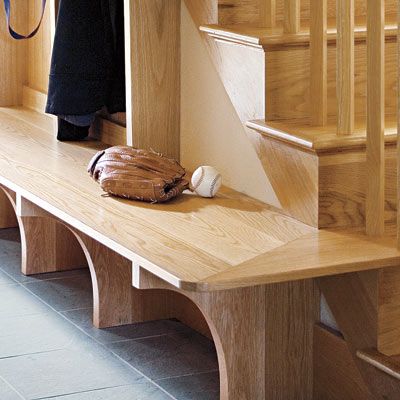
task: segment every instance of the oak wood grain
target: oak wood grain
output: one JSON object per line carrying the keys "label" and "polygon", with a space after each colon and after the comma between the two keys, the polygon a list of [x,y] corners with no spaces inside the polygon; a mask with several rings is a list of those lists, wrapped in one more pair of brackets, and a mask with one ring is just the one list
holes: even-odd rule
{"label": "oak wood grain", "polygon": [[327,121],[327,33],[327,0],[310,0],[310,55],[311,59],[310,74],[310,102],[311,124],[316,125],[325,125]]}
{"label": "oak wood grain", "polygon": [[338,113],[337,117],[338,121],[338,135],[349,135],[353,133],[354,127],[354,47],[354,0],[337,0],[337,18],[338,26],[337,49],[337,101]]}
{"label": "oak wood grain", "polygon": [[174,288],[147,271],[139,268],[134,284],[143,290],[162,288],[177,291],[193,300],[205,316],[212,333],[218,356],[220,373],[221,400],[248,400],[269,398],[291,400],[308,400],[312,397],[313,345],[313,330],[318,308],[318,300],[312,281],[290,283],[224,291],[212,293],[197,293]]}
{"label": "oak wood grain", "polygon": [[384,191],[385,157],[384,123],[385,117],[385,87],[384,82],[385,60],[384,7],[384,1],[381,0],[368,2],[367,12],[367,25],[368,29],[367,52],[367,158],[366,163],[367,185],[366,208],[366,234],[378,236],[383,234],[384,230],[384,223],[385,195]]}
{"label": "oak wood grain", "polygon": [[373,400],[374,398],[363,380],[344,339],[336,332],[332,332],[326,328],[317,325],[314,330],[314,398],[328,400]]}
{"label": "oak wood grain", "polygon": [[136,147],[154,150],[179,160],[180,154],[180,13],[181,0],[133,0],[125,2],[125,18],[127,105],[127,143]]}
{"label": "oak wood grain", "polygon": [[[372,348],[376,347],[377,335],[377,298],[370,296],[369,287],[364,284],[364,280],[361,278],[363,273],[353,273],[355,274],[339,275],[332,277],[326,277],[318,280],[321,289],[345,339],[354,360],[366,384],[373,395],[379,399],[387,399],[394,400],[400,397],[400,386],[394,378],[360,360],[357,354],[358,350]],[[375,286],[377,283],[378,273],[374,271],[375,277]]]}
{"label": "oak wood grain", "polygon": [[[177,286],[204,278],[211,274],[253,258],[313,230],[308,226],[281,215],[266,205],[226,188],[213,200],[203,199],[188,193],[169,204],[155,205],[133,202],[102,196],[100,188],[86,174],[86,164],[101,145],[97,142],[76,144],[59,143],[44,130],[38,128],[40,119],[44,120],[43,129],[48,128],[48,119],[29,110],[7,109],[0,112],[0,128],[2,145],[1,170],[1,181],[16,189],[21,196],[82,232],[127,258],[137,262]],[[40,152],[40,157],[26,157],[33,152]],[[7,161],[2,158],[7,153]]]}

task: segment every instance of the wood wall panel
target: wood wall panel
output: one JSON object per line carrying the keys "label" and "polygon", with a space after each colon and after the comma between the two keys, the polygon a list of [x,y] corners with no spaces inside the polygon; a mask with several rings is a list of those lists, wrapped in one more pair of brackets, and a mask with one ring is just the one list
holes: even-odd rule
{"label": "wood wall panel", "polygon": [[180,36],[181,0],[125,0],[125,36],[127,53],[126,58],[127,96],[127,134],[128,144],[147,149],[151,148],[168,156],[179,159],[180,155]]}
{"label": "wood wall panel", "polygon": [[[27,64],[25,60],[26,46],[26,42],[18,42],[11,38],[8,32],[5,22],[5,14],[4,7],[1,3],[0,10],[0,47],[2,56],[0,58],[0,106],[20,105],[22,101],[22,88],[25,77]],[[27,26],[27,16],[28,10],[24,1],[20,0],[19,2],[13,3],[12,24],[16,30],[20,30]]]}
{"label": "wood wall panel", "polygon": [[266,173],[281,205],[283,212],[305,223],[314,227],[318,227],[318,158],[316,155],[302,151],[275,140],[261,137],[257,144],[259,156]]}
{"label": "wood wall panel", "polygon": [[373,397],[365,384],[348,348],[346,343],[342,337],[320,326],[315,326],[314,332],[314,400],[373,400]]}
{"label": "wood wall panel", "polygon": [[378,292],[378,351],[388,356],[400,355],[400,268],[388,268],[379,271]]}
{"label": "wood wall panel", "polygon": [[[219,0],[220,22],[224,24],[245,23],[251,23],[255,24],[258,23],[259,14],[259,0]],[[356,11],[356,15],[366,15],[366,0],[355,0]],[[309,17],[309,0],[301,0],[301,16],[303,20]],[[397,9],[396,0],[386,0],[386,5],[387,13],[395,13]],[[283,0],[277,0],[277,21],[283,21]],[[336,12],[335,5],[336,0],[328,0],[328,17],[334,17]]]}
{"label": "wood wall panel", "polygon": [[[281,119],[304,118],[310,116],[309,97],[310,54],[308,48],[299,48],[295,49],[284,49],[267,53],[267,81],[266,114],[268,119]],[[397,47],[396,43],[386,43],[385,82],[385,108],[386,114],[395,114],[397,110]],[[366,43],[360,43],[355,46],[355,114],[358,116],[366,114]],[[337,112],[336,95],[336,48],[330,45],[328,49],[328,117],[335,117]]]}
{"label": "wood wall panel", "polygon": [[[320,158],[319,175],[319,227],[326,228],[354,226],[363,226],[365,221],[366,177],[365,166],[366,160],[365,149],[351,152],[339,152],[335,154],[322,156]],[[396,172],[397,168],[396,151],[396,146],[387,146],[385,153],[386,166],[385,173],[385,220],[394,222],[396,218]]]}
{"label": "wood wall panel", "polygon": [[[36,36],[28,41],[28,53],[27,62],[28,68],[27,83],[30,88],[46,93],[48,89],[48,79],[50,67],[51,55],[51,46],[52,40],[51,33],[52,29],[50,21],[51,16],[50,9],[50,4],[47,4],[46,11],[44,16],[42,25]],[[41,10],[41,1],[29,1],[29,18],[28,23],[30,28],[36,26],[40,18]]]}

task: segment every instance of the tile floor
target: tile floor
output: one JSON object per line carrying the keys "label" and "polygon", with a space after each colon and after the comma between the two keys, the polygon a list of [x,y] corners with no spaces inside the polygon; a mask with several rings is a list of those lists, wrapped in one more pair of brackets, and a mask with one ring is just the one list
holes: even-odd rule
{"label": "tile floor", "polygon": [[214,347],[212,342],[176,321],[166,320],[101,330],[95,329],[91,323],[92,301],[90,276],[86,270],[40,275],[33,277],[26,277],[20,274],[20,245],[18,229],[0,230],[0,400],[42,399],[81,400],[219,400],[219,388],[218,365]]}

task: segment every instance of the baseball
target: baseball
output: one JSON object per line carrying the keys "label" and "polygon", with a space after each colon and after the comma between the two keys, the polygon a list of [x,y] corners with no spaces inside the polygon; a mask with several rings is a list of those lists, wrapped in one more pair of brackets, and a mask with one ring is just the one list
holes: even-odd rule
{"label": "baseball", "polygon": [[200,196],[205,197],[211,198],[215,196],[219,190],[222,184],[222,177],[220,173],[213,167],[209,166],[201,166],[193,173],[191,181],[192,185],[192,190]]}

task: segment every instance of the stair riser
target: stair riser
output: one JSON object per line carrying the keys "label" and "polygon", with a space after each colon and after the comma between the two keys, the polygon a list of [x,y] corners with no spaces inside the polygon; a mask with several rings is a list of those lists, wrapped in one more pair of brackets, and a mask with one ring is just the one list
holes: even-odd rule
{"label": "stair riser", "polygon": [[[354,227],[365,226],[366,179],[365,172],[365,149],[354,150],[329,154],[319,154],[308,152],[254,132],[253,135],[260,135],[258,141],[252,140],[258,144],[259,155],[265,170],[279,200],[284,213],[312,226],[320,228]],[[396,146],[387,146],[386,152],[386,220],[394,221],[396,216]]]}
{"label": "stair riser", "polygon": [[[319,204],[318,208],[320,228],[347,227],[365,226],[365,212],[366,190],[367,185],[366,178],[366,155],[365,150],[338,153],[331,155],[319,156]],[[394,222],[396,218],[396,171],[397,167],[396,158],[396,146],[387,146],[385,153],[385,198],[386,202],[385,209],[385,220]]]}
{"label": "stair riser", "polygon": [[[219,0],[219,22],[222,24],[249,23],[258,23],[259,11],[259,0]],[[366,14],[366,0],[355,0],[355,12],[357,16]],[[309,18],[309,0],[301,0],[301,16],[303,20]],[[396,13],[396,0],[385,0],[385,6],[388,13]],[[333,18],[336,14],[336,0],[328,0],[328,15]],[[277,0],[277,20],[280,21],[283,19],[283,0]]]}
{"label": "stair riser", "polygon": [[[266,51],[266,115],[268,120],[280,120],[309,117],[309,97],[310,56],[308,47],[300,48],[282,48],[276,51]],[[355,45],[355,114],[359,116],[366,115],[366,42],[360,42]],[[386,101],[386,114],[392,114],[396,112],[397,77],[396,70],[396,44],[392,38],[387,38],[386,49],[386,74],[385,79]],[[336,95],[336,48],[334,44],[328,47],[328,115],[334,118],[337,112]]]}

